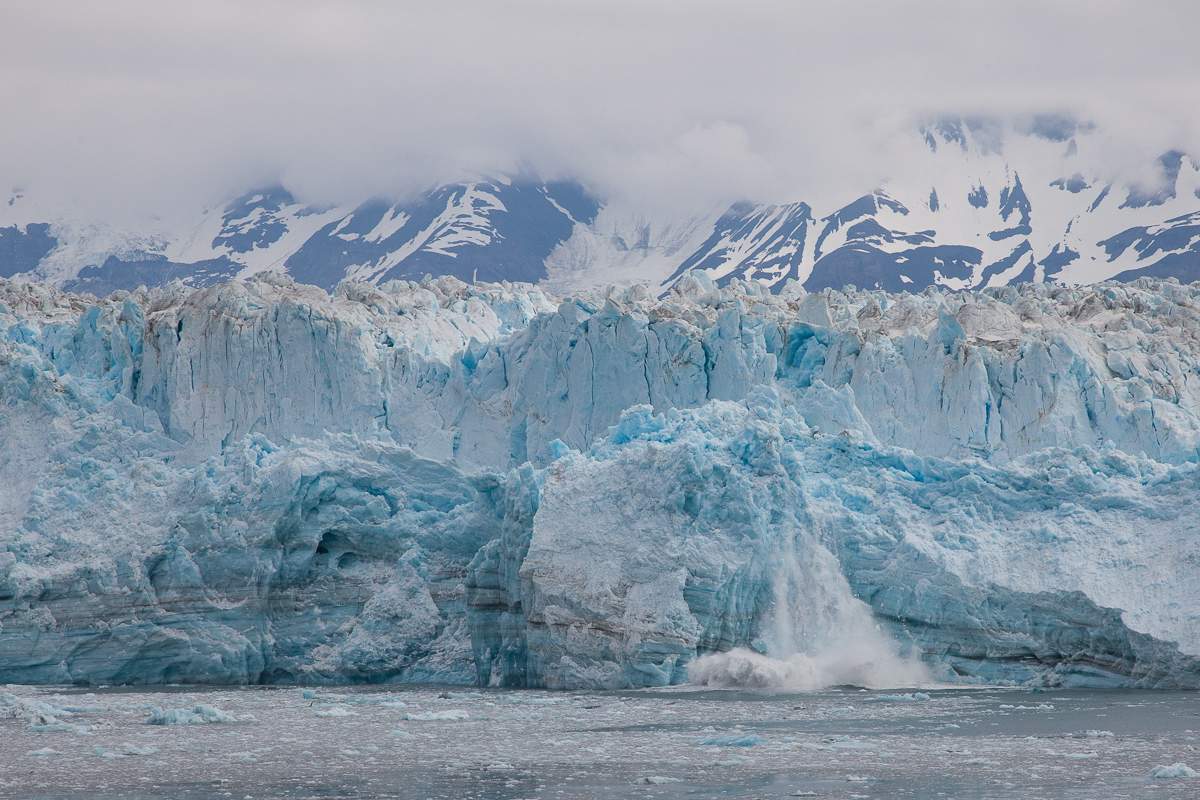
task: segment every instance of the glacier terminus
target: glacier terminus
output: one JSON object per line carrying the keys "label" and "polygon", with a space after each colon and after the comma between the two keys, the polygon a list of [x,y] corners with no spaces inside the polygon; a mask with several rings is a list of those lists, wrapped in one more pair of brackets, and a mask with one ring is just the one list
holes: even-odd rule
{"label": "glacier terminus", "polygon": [[806,688],[834,685],[1002,684],[1038,687],[1200,688],[1200,285],[1148,278],[1076,287],[1043,283],[958,292],[932,287],[915,294],[721,282],[694,270],[659,295],[641,285],[561,294],[525,283],[466,283],[454,277],[342,284],[331,292],[272,273],[195,289],[176,283],[96,298],[25,280],[0,281],[0,683],[73,684],[275,684],[416,683],[587,690],[698,684]]}

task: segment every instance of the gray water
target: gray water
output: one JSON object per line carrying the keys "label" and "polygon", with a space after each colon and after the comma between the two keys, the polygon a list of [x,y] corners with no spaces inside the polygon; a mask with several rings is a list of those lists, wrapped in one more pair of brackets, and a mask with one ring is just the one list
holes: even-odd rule
{"label": "gray water", "polygon": [[[1096,691],[927,690],[924,694],[838,690],[793,695],[689,690],[615,693],[504,692],[422,689],[277,689],[86,691],[7,686],[11,696],[0,707],[0,798],[31,800],[144,800],[360,798],[515,800],[519,798],[985,798],[1200,798],[1200,778],[1153,779],[1154,768],[1181,762],[1200,772],[1200,694]],[[152,708],[183,709],[208,705],[233,718],[213,723],[162,726],[146,724]]]}

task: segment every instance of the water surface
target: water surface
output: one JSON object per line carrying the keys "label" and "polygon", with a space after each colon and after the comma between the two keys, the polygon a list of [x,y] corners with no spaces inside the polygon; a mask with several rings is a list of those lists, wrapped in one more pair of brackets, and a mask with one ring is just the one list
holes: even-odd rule
{"label": "water surface", "polygon": [[[307,690],[271,688],[90,691],[5,687],[22,706],[0,721],[0,798],[43,800],[145,800],[361,798],[516,800],[523,798],[923,798],[1200,798],[1200,778],[1152,780],[1153,768],[1183,762],[1200,771],[1200,694],[1098,691],[927,690],[923,693],[838,690],[799,694],[696,691],[573,693],[356,688]],[[203,703],[235,720],[163,727],[146,724],[152,708],[189,709]],[[63,712],[48,724],[29,711],[37,701]]]}

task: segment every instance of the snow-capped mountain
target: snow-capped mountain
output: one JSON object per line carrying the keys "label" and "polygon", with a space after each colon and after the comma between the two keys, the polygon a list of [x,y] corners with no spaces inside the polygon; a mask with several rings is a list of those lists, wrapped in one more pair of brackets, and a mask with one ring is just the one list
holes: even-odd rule
{"label": "snow-capped mountain", "polygon": [[346,278],[372,282],[446,274],[465,279],[542,282],[559,291],[612,283],[669,285],[691,270],[703,270],[721,286],[736,277],[761,281],[777,291],[791,279],[811,290],[847,286],[915,291],[933,285],[961,289],[1050,280],[1074,284],[1147,276],[1200,279],[1200,163],[1177,150],[1163,154],[1143,184],[1104,182],[1091,174],[1096,131],[1067,117],[1043,116],[1017,128],[986,119],[940,120],[918,130],[912,156],[898,159],[894,176],[875,189],[848,187],[845,198],[798,198],[782,205],[745,202],[670,219],[603,202],[577,182],[502,177],[445,185],[403,202],[368,198],[353,206],[319,207],[303,203],[281,186],[251,191],[185,224],[125,232],[55,214],[52,201],[33,206],[24,192],[15,192],[0,210],[0,276],[27,274],[72,289],[98,293],[179,279],[197,286],[265,271],[286,272],[299,281],[330,288]]}
{"label": "snow-capped mountain", "polygon": [[[156,232],[154,236],[128,235],[102,227],[82,228],[69,221],[12,223],[0,229],[0,277],[28,273],[75,290],[104,294],[115,289],[160,285],[177,278],[196,287],[265,271],[285,272],[300,281],[330,289],[346,278],[372,282],[450,274],[466,280],[508,280],[534,282],[547,278],[546,259],[577,227],[591,224],[600,208],[598,202],[576,183],[501,178],[441,186],[404,203],[370,198],[353,207],[318,207],[298,202],[288,190],[279,186],[250,191],[217,210],[205,212],[190,231]],[[20,218],[21,194],[11,197],[8,219]]]}
{"label": "snow-capped mountain", "polygon": [[716,222],[712,236],[671,275],[672,281],[691,269],[703,269],[720,284],[735,277],[756,279],[777,288],[788,278],[800,280],[810,290],[851,285],[892,290],[919,290],[934,284],[961,289],[1040,281],[1087,283],[1108,279],[1126,280],[1145,275],[1200,280],[1200,164],[1176,150],[1163,155],[1156,166],[1161,182],[1151,188],[1101,183],[1081,172],[1046,171],[1074,163],[1092,132],[1065,119],[1038,118],[1025,132],[1003,138],[1001,130],[981,120],[941,122],[921,130],[927,151],[900,177],[835,209],[817,210],[806,204],[734,206]]}

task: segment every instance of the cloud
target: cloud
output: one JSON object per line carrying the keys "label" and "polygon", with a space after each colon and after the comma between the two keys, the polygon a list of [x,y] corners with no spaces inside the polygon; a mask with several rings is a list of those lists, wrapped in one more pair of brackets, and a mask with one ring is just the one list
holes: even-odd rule
{"label": "cloud", "polygon": [[885,178],[904,152],[897,132],[910,132],[920,118],[946,113],[1002,116],[1061,110],[1097,122],[1099,164],[1118,174],[1172,147],[1200,152],[1200,66],[1192,41],[1200,15],[1195,2],[901,2],[673,2],[666,0],[583,2],[214,2],[179,4],[125,0],[93,4],[20,0],[0,5],[0,175],[65,204],[111,214],[213,202],[250,185],[280,179],[311,202],[354,200],[368,194],[401,195],[465,175],[532,168],[548,176],[578,176],[601,193],[656,204],[706,203],[736,197],[783,201],[859,189]]}

